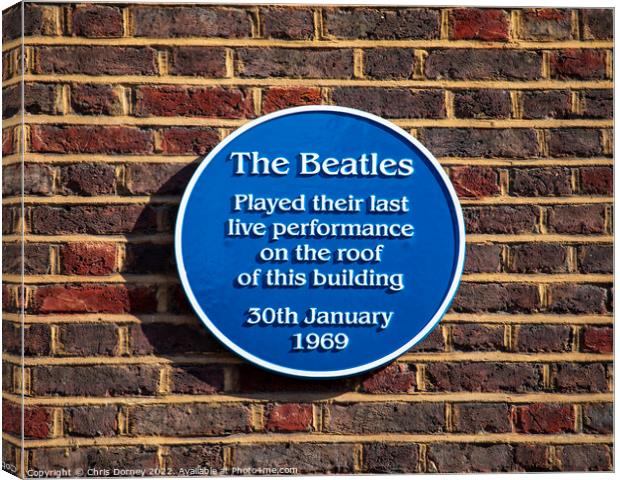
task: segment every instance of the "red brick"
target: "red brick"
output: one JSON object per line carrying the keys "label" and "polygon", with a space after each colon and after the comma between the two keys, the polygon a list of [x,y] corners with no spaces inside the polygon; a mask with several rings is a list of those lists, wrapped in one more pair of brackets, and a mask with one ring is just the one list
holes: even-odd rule
{"label": "red brick", "polygon": [[364,444],[363,449],[363,463],[362,472],[367,473],[382,473],[386,474],[403,473],[413,473],[418,472],[419,452],[419,448],[417,444],[398,444],[380,443],[376,442]]}
{"label": "red brick", "polygon": [[157,302],[155,288],[121,285],[95,285],[74,286],[70,285],[42,286],[37,288],[34,294],[32,309],[35,313],[151,313],[156,312]]}
{"label": "red brick", "polygon": [[539,434],[566,433],[574,432],[575,419],[574,410],[571,405],[549,404],[538,403],[524,406],[514,407],[515,423],[517,431],[522,433]]}
{"label": "red brick", "polygon": [[370,402],[363,402],[354,404],[329,404],[324,407],[326,411],[323,418],[325,419],[324,432],[343,434],[360,433],[370,434],[375,433],[439,433],[445,431],[445,409],[442,403],[418,403],[404,402],[400,403]]}
{"label": "red brick", "polygon": [[323,25],[328,36],[347,39],[405,40],[414,39],[438,39],[440,35],[440,15],[438,10],[415,8],[400,8],[396,9],[378,8],[328,8],[323,10]]}
{"label": "red brick", "polygon": [[134,35],[138,37],[154,37],[158,38],[179,37],[206,37],[239,38],[250,37],[252,30],[251,12],[245,9],[207,6],[160,6],[131,6],[131,13],[135,27]]}
{"label": "red brick", "polygon": [[599,363],[584,364],[580,363],[567,363],[561,364],[554,367],[555,372],[552,376],[556,391],[561,392],[605,392],[609,391],[606,377],[605,366]]}
{"label": "red brick", "polygon": [[456,40],[475,40],[498,41],[506,41],[509,39],[510,17],[508,12],[504,10],[494,9],[485,9],[463,8],[451,10],[449,16],[450,38]]}
{"label": "red brick", "polygon": [[603,148],[601,135],[599,130],[595,129],[577,128],[567,128],[565,129],[551,129],[548,134],[549,152],[551,156],[560,157],[589,157],[603,154]]}
{"label": "red brick", "polygon": [[523,284],[505,284],[463,283],[461,286],[453,302],[452,309],[457,312],[508,312],[513,313],[517,312],[532,313],[538,311],[540,307],[540,299],[537,287],[533,285]]}
{"label": "red brick", "polygon": [[72,108],[76,113],[90,115],[119,115],[123,114],[123,106],[122,91],[109,85],[103,84],[71,84],[70,99]]}
{"label": "red brick", "polygon": [[13,128],[6,128],[2,130],[2,155],[9,155],[14,153],[15,147],[15,141],[13,132]]}
{"label": "red brick", "polygon": [[136,98],[135,115],[140,116],[190,116],[228,118],[241,118],[253,115],[253,105],[251,96],[247,92],[235,88],[205,87],[159,86],[139,86],[135,92]]}
{"label": "red brick", "polygon": [[268,38],[284,39],[291,40],[307,40],[312,38],[314,34],[314,16],[313,11],[309,8],[294,8],[288,7],[276,7],[260,8],[260,14],[261,24],[263,35]]}
{"label": "red brick", "polygon": [[118,407],[114,406],[84,406],[82,407],[70,407],[65,409],[63,413],[64,421],[64,428],[67,435],[74,436],[87,437],[110,436],[116,436],[118,425],[117,417],[118,413]]}
{"label": "red brick", "polygon": [[573,194],[571,182],[571,171],[566,168],[527,168],[525,169],[513,169],[510,173],[510,181],[509,190],[511,195],[522,196],[561,196]]}
{"label": "red brick", "polygon": [[485,433],[508,433],[512,431],[509,405],[504,404],[482,403],[460,403],[453,406],[455,419],[454,424],[454,431],[458,433],[480,434]]}
{"label": "red brick", "polygon": [[60,186],[63,193],[90,196],[112,194],[116,194],[116,175],[114,166],[107,164],[93,164],[82,163],[73,165],[60,167]]}
{"label": "red brick", "polygon": [[251,412],[248,406],[226,403],[214,404],[195,403],[191,404],[176,405],[172,404],[135,406],[130,413],[129,429],[131,435],[153,435],[185,437],[189,436],[218,435],[250,432],[251,428]]}
{"label": "red brick", "polygon": [[578,79],[585,80],[604,79],[606,76],[606,52],[603,50],[587,49],[567,49],[552,52],[550,62],[550,72],[551,78],[558,79]]}
{"label": "red brick", "polygon": [[332,92],[332,99],[335,104],[342,106],[360,109],[387,118],[444,118],[446,113],[443,92],[439,90],[415,90],[399,88],[361,88],[357,87],[345,88],[335,88]]}
{"label": "red brick", "polygon": [[226,76],[226,49],[218,47],[200,47],[187,46],[183,47],[176,47],[171,50],[170,73],[174,75],[185,75],[205,77],[222,78]]}
{"label": "red brick", "polygon": [[44,234],[82,233],[87,234],[117,234],[135,232],[152,232],[156,230],[156,219],[157,209],[151,206],[135,205],[124,206],[110,205],[102,206],[73,206],[67,207],[43,206],[33,207],[30,212],[31,216],[31,227],[33,233]]}
{"label": "red brick", "polygon": [[317,79],[322,78],[347,79],[353,77],[353,51],[349,49],[340,49],[324,48],[315,50],[307,49],[275,48],[266,48],[241,48],[236,50],[236,64],[241,78],[249,78],[283,77]]}
{"label": "red brick", "polygon": [[206,127],[173,127],[161,130],[162,140],[162,144],[161,149],[164,154],[177,155],[189,154],[200,155],[205,155],[220,142],[219,134],[214,128]]}
{"label": "red brick", "polygon": [[567,9],[526,9],[521,12],[520,33],[521,38],[529,40],[547,41],[572,39],[572,33],[571,10]]}
{"label": "red brick", "polygon": [[605,205],[567,205],[565,206],[555,206],[548,209],[548,225],[549,231],[555,233],[580,234],[605,233]]}
{"label": "red brick", "polygon": [[580,271],[584,273],[613,273],[613,245],[584,245],[577,248],[577,257]]}
{"label": "red brick", "polygon": [[468,243],[466,246],[465,265],[464,270],[465,273],[496,273],[500,271],[502,263],[502,249],[501,245],[487,244],[474,244]]}
{"label": "red brick", "polygon": [[533,90],[531,91],[525,91],[521,92],[522,115],[524,119],[543,119],[547,118],[554,119],[570,118],[573,115],[571,105],[571,92],[567,90]]}
{"label": "red brick", "polygon": [[593,314],[607,312],[607,290],[599,286],[583,284],[554,284],[549,287],[548,295],[549,307],[550,311],[561,313]]}
{"label": "red brick", "polygon": [[92,38],[104,38],[108,37],[113,38],[123,36],[123,17],[120,8],[114,6],[98,5],[77,5],[72,12],[73,32],[77,35]]}
{"label": "red brick", "polygon": [[446,157],[450,156],[463,157],[491,157],[524,158],[537,157],[541,154],[536,135],[533,129],[481,129],[459,128],[419,128],[418,137],[427,148],[437,157]]}
{"label": "red brick", "polygon": [[504,327],[500,325],[473,325],[465,324],[463,325],[453,325],[451,328],[452,343],[455,350],[460,351],[500,351],[504,349]]}
{"label": "red brick", "polygon": [[59,332],[58,337],[63,355],[76,356],[108,356],[113,355],[117,352],[118,337],[116,325],[112,324],[67,324],[59,327]]}
{"label": "red brick", "polygon": [[93,46],[44,46],[35,48],[35,54],[39,61],[35,64],[34,71],[38,74],[72,74],[95,75],[154,75],[158,74],[157,59],[157,51],[150,47]]}
{"label": "red brick", "polygon": [[284,403],[286,404],[274,404],[267,407],[265,414],[265,427],[267,431],[288,432],[312,431],[313,427],[313,409],[311,404]]}
{"label": "red brick", "polygon": [[206,365],[200,366],[185,366],[173,367],[170,375],[171,381],[171,393],[196,395],[213,394],[224,391],[224,368],[219,366]]}
{"label": "red brick", "polygon": [[584,433],[603,434],[609,434],[613,433],[613,403],[600,403],[596,404],[587,404],[582,407],[583,415],[583,427]]}
{"label": "red brick", "polygon": [[512,470],[513,462],[512,448],[510,445],[496,444],[486,445],[445,443],[429,444],[427,452],[428,457],[427,464],[427,468],[429,472],[447,473],[452,472],[464,473],[469,472],[503,472]]}
{"label": "red brick", "polygon": [[574,471],[578,472],[591,471],[612,471],[612,454],[609,447],[605,445],[586,445],[568,445],[560,447],[557,453],[562,465],[562,471]]}
{"label": "red brick", "polygon": [[582,37],[585,40],[607,40],[613,38],[613,19],[614,17],[612,9],[598,8],[593,9],[583,9],[579,11],[581,23]]}
{"label": "red brick", "polygon": [[23,407],[4,400],[2,403],[2,408],[3,430],[17,436],[21,436],[22,430],[22,408],[23,410],[23,422],[24,428],[23,433],[25,437],[42,439],[49,437],[52,429],[52,415],[49,409],[42,407]]}
{"label": "red brick", "polygon": [[262,113],[267,114],[281,109],[298,106],[309,105],[318,105],[322,103],[321,92],[319,88],[309,87],[271,87],[263,92],[262,107]]}
{"label": "red brick", "polygon": [[587,326],[583,328],[581,342],[583,351],[587,352],[602,353],[613,353],[613,327],[605,327]]}
{"label": "red brick", "polygon": [[110,126],[68,126],[60,127],[48,125],[31,125],[31,147],[34,152],[51,153],[95,153],[128,154],[145,154],[153,152],[153,141],[152,132],[132,127]]}
{"label": "red brick", "polygon": [[501,363],[483,362],[461,363],[448,363],[430,362],[426,367],[427,390],[434,392],[451,391],[480,392],[529,392],[542,390],[543,386],[542,369],[541,365],[530,363]]}
{"label": "red brick", "polygon": [[506,270],[510,272],[519,273],[563,273],[568,271],[567,256],[567,248],[562,245],[537,243],[509,246],[509,261]]}
{"label": "red brick", "polygon": [[560,325],[521,325],[517,327],[515,342],[515,350],[521,352],[535,353],[546,352],[566,352],[571,350],[572,331],[570,326]]}
{"label": "red brick", "polygon": [[613,167],[584,167],[580,169],[580,180],[581,192],[585,194],[596,195],[613,195]]}
{"label": "red brick", "polygon": [[458,195],[462,197],[471,197],[476,198],[497,195],[500,193],[499,184],[499,176],[496,169],[485,167],[452,167],[450,170],[450,179]]}
{"label": "red brick", "polygon": [[443,79],[462,80],[533,80],[542,78],[542,57],[540,52],[508,49],[435,49],[430,50],[425,62],[425,74],[427,78],[437,80]]}
{"label": "red brick", "polygon": [[408,79],[412,77],[414,66],[414,57],[412,49],[398,48],[374,48],[365,50],[364,51],[363,65],[365,77],[380,79],[384,80],[389,79]]}
{"label": "red brick", "polygon": [[415,366],[406,364],[392,364],[368,375],[362,382],[362,391],[368,393],[410,393],[415,390],[416,382],[416,375]]}

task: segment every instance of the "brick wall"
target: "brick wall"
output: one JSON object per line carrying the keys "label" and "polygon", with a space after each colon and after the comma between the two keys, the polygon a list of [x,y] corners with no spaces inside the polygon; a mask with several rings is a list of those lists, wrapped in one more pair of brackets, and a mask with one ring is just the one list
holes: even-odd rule
{"label": "brick wall", "polygon": [[[4,249],[3,320],[4,457],[21,469],[147,467],[160,468],[289,466],[304,472],[418,472],[610,470],[612,437],[612,10],[271,7],[25,4],[24,72],[21,76],[20,7],[4,11],[3,128]],[[362,377],[322,382],[293,380],[256,370],[218,345],[187,306],[173,264],[172,228],[180,196],[197,163],[215,144],[249,119],[284,107],[320,103],[355,107],[389,118],[421,140],[446,168],[460,196],[468,232],[467,261],[462,285],[449,313],[426,341],[382,370]],[[20,442],[20,395],[25,395],[25,441]],[[22,229],[26,256],[23,292],[19,264]],[[22,79],[25,91],[23,125],[19,97]],[[20,204],[22,166],[25,177],[24,209]],[[22,332],[26,341],[23,365],[20,358]]]}

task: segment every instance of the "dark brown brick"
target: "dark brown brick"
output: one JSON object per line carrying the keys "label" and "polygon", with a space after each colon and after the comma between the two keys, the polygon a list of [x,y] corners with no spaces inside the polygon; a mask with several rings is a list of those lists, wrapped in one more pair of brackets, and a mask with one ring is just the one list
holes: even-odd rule
{"label": "dark brown brick", "polygon": [[419,128],[418,137],[427,148],[437,157],[451,156],[462,157],[492,157],[527,158],[541,156],[535,132],[530,129],[479,129],[457,128]]}
{"label": "dark brown brick", "polygon": [[161,130],[162,140],[162,144],[161,149],[164,154],[177,155],[189,154],[200,155],[206,155],[213,147],[219,143],[220,138],[216,129],[209,127],[172,127]]}
{"label": "dark brown brick", "polygon": [[549,310],[559,313],[576,313],[580,314],[591,313],[607,313],[607,290],[599,286],[583,284],[554,284],[549,287]]}
{"label": "dark brown brick", "polygon": [[248,407],[236,404],[205,404],[198,403],[189,405],[173,405],[175,404],[137,406],[131,409],[130,416],[130,433],[134,435],[149,435],[178,436],[182,437],[191,436],[232,434],[236,433],[249,432],[251,428],[251,413]]}
{"label": "dark brown brick", "polygon": [[512,431],[510,410],[507,404],[479,403],[464,403],[454,405],[454,431],[460,433],[478,434],[487,433],[508,433]]}
{"label": "dark brown brick", "polygon": [[73,84],[71,87],[71,95],[70,99],[72,108],[76,113],[88,115],[121,115],[123,112],[123,102],[121,89],[104,84]]}
{"label": "dark brown brick", "polygon": [[35,471],[75,471],[79,469],[85,472],[92,468],[100,471],[107,469],[112,473],[114,469],[121,470],[128,469],[150,471],[158,468],[157,446],[148,446],[132,447],[128,446],[116,447],[84,447],[77,448],[46,448],[33,450],[30,460],[29,467]]}
{"label": "dark brown brick", "polygon": [[172,393],[198,395],[218,393],[223,391],[224,387],[224,368],[218,366],[205,365],[201,366],[187,366],[173,367],[171,373],[171,389]]}
{"label": "dark brown brick", "polygon": [[223,469],[223,447],[219,445],[194,445],[192,446],[173,446],[169,447],[167,458],[167,465],[176,472],[183,468],[186,472],[192,469],[212,469]]}
{"label": "dark brown brick", "polygon": [[104,205],[102,206],[72,206],[66,207],[44,206],[33,207],[30,212],[32,217],[32,232],[39,234],[61,234],[65,233],[102,234],[116,234],[140,231],[145,232],[152,232],[156,230],[156,209],[150,206],[134,205],[126,206]]}
{"label": "dark brown brick", "polygon": [[589,118],[612,119],[613,117],[613,90],[587,90],[581,93],[581,99],[583,103],[583,107],[582,116]]}
{"label": "dark brown brick", "polygon": [[509,92],[505,90],[490,89],[488,90],[472,90],[456,91],[454,94],[454,107],[455,115],[459,118],[506,118],[510,117],[511,111],[511,101]]}
{"label": "dark brown brick", "polygon": [[186,46],[182,47],[176,47],[171,50],[170,65],[170,73],[174,75],[184,75],[206,77],[221,78],[226,76],[226,52],[224,48],[216,47],[203,47]]}
{"label": "dark brown brick", "polygon": [[49,325],[45,324],[27,324],[23,327],[19,324],[6,321],[2,323],[3,347],[4,351],[17,355],[22,355],[22,345],[24,355],[33,356],[49,355],[51,352],[51,329]]}
{"label": "dark brown brick", "polygon": [[582,36],[583,40],[605,40],[613,38],[613,9],[596,8],[594,9],[583,9],[579,11],[580,15]]}
{"label": "dark brown brick", "polygon": [[476,80],[533,80],[542,78],[542,57],[539,52],[518,50],[486,49],[435,49],[429,51],[425,64],[425,74],[428,79]]}
{"label": "dark brown brick", "polygon": [[65,409],[63,413],[65,433],[71,436],[96,437],[99,436],[112,436],[116,435],[118,427],[117,417],[119,409],[115,406],[84,406],[82,407],[70,407]]}
{"label": "dark brown brick", "polygon": [[260,15],[262,32],[265,37],[270,38],[293,40],[307,40],[312,38],[314,34],[314,16],[313,11],[309,8],[294,8],[288,7],[278,7],[260,8]]}
{"label": "dark brown brick", "polygon": [[613,245],[584,245],[577,248],[577,257],[580,271],[584,273],[613,273]]}
{"label": "dark brown brick", "polygon": [[552,52],[550,60],[550,77],[556,79],[572,79],[589,80],[604,79],[606,76],[606,53],[604,50],[586,49],[566,49]]}
{"label": "dark brown brick", "polygon": [[464,324],[462,325],[452,325],[451,330],[452,344],[454,349],[458,351],[500,351],[504,349],[504,327],[500,325],[488,325]]}
{"label": "dark brown brick", "polygon": [[[36,3],[24,2],[3,11],[3,40],[9,40],[18,38],[23,34],[24,36],[55,35],[55,24],[50,20],[50,16],[44,13],[50,13],[50,8],[54,8],[47,5],[41,5]],[[23,11],[23,32],[22,31],[22,9]]]}
{"label": "dark brown brick", "polygon": [[540,304],[539,292],[536,286],[524,284],[491,284],[463,283],[461,286],[453,302],[452,309],[457,312],[508,312],[512,313],[519,312],[530,313],[538,311]]}
{"label": "dark brown brick", "polygon": [[613,167],[584,167],[580,169],[580,182],[581,192],[585,194],[596,195],[613,195]]}
{"label": "dark brown brick", "polygon": [[[409,352],[440,352],[445,350],[445,341],[442,333],[441,328],[435,328],[422,340],[410,349]],[[414,368],[411,365],[410,368]]]}
{"label": "dark brown brick", "polygon": [[59,341],[62,346],[62,354],[72,356],[95,356],[99,355],[104,356],[114,355],[117,349],[118,340],[116,324],[67,324],[59,327]]}
{"label": "dark brown brick", "polygon": [[466,230],[470,234],[474,233],[489,234],[500,233],[504,234],[525,233],[533,233],[538,232],[539,207],[526,205],[528,206],[466,207],[463,208]]}
{"label": "dark brown brick", "polygon": [[77,35],[92,38],[114,38],[123,36],[123,16],[119,7],[107,5],[79,5],[74,7],[72,14],[73,32]]}
{"label": "dark brown brick", "polygon": [[556,233],[581,234],[604,233],[605,229],[605,205],[566,205],[564,206],[555,206],[548,209],[548,227],[550,232]]}
{"label": "dark brown brick", "polygon": [[93,164],[82,163],[73,165],[60,167],[60,187],[63,193],[73,195],[96,196],[116,193],[116,181],[115,166],[108,164]]}
{"label": "dark brown brick", "polygon": [[433,444],[429,445],[427,450],[428,460],[427,468],[429,472],[437,472],[442,473],[457,472],[461,473],[470,472],[493,472],[508,471],[512,470],[513,460],[512,446],[499,444],[497,445],[478,445],[445,443],[443,444]]}
{"label": "dark brown brick", "polygon": [[281,109],[306,105],[317,105],[322,103],[321,92],[319,88],[311,87],[271,87],[263,92],[262,103],[262,113],[267,114]]}
{"label": "dark brown brick", "polygon": [[[57,85],[52,84],[34,83],[24,83],[24,108],[26,113],[31,114],[57,114],[56,102],[56,98],[59,93]],[[22,89],[20,85],[5,87],[2,92],[2,108],[3,118],[8,118],[17,114],[21,111],[22,101]]]}
{"label": "dark brown brick", "polygon": [[[4,242],[2,246],[3,255],[2,258],[2,267],[3,273],[8,273],[17,274],[21,272],[23,258],[23,268],[25,274],[46,274],[50,273],[50,252],[49,245],[45,244],[29,243],[8,243]],[[23,246],[24,252],[22,257],[22,248]]]}
{"label": "dark brown brick", "polygon": [[267,406],[265,412],[265,428],[268,431],[285,432],[298,432],[311,431],[313,428],[313,408],[311,404],[289,403],[283,404],[272,404]]}
{"label": "dark brown brick", "polygon": [[520,471],[537,472],[551,470],[551,465],[548,456],[548,449],[546,445],[515,445],[514,450],[514,455],[516,467],[516,470]]}
{"label": "dark brown brick", "polygon": [[554,119],[559,119],[568,118],[572,115],[571,104],[571,95],[569,90],[533,90],[521,92],[522,115],[524,119],[543,119],[547,118]]}
{"label": "dark brown brick", "polygon": [[130,343],[129,350],[133,355],[148,355],[185,354],[195,352],[215,351],[218,345],[201,323],[187,324],[153,323],[149,322],[129,326]]}
{"label": "dark brown brick", "polygon": [[266,78],[271,77],[284,77],[316,79],[321,78],[351,78],[353,74],[353,53],[351,49],[322,49],[318,50],[279,48],[241,48],[236,50],[236,64],[240,77]]}
{"label": "dark brown brick", "polygon": [[514,408],[516,430],[521,433],[540,434],[565,433],[574,432],[575,422],[575,417],[574,410],[570,404],[547,404],[540,403],[515,407]]}
{"label": "dark brown brick", "polygon": [[323,15],[324,28],[327,35],[345,39],[371,39],[384,40],[427,39],[440,38],[440,13],[436,10],[412,8],[387,9],[381,8],[358,8],[335,8],[325,9]]}
{"label": "dark brown brick", "polygon": [[32,395],[88,396],[149,395],[156,395],[159,379],[159,367],[142,365],[124,366],[41,366],[32,368]]}
{"label": "dark brown brick", "polygon": [[587,326],[583,328],[581,342],[583,351],[587,352],[602,353],[613,353],[613,327],[607,327]]}
{"label": "dark brown brick", "polygon": [[506,271],[518,273],[563,273],[568,271],[567,256],[567,250],[565,246],[554,244],[532,243],[512,246],[509,247],[509,260]]}
{"label": "dark brown brick", "polygon": [[586,433],[599,434],[609,434],[613,433],[613,403],[597,403],[595,404],[587,404],[582,407],[583,427],[583,431]]}
{"label": "dark brown brick", "polygon": [[504,10],[486,8],[482,9],[470,8],[454,9],[449,11],[449,35],[451,39],[458,40],[506,41],[509,39],[510,17],[509,13]]}
{"label": "dark brown brick", "polygon": [[250,11],[244,9],[207,6],[157,6],[132,6],[131,11],[134,24],[134,35],[138,37],[154,37],[158,38],[177,37],[204,37],[241,38],[251,36],[252,24]]}
{"label": "dark brown brick", "polygon": [[570,363],[555,365],[555,373],[553,376],[555,387],[558,392],[604,392],[608,391],[607,379],[604,365],[599,363],[584,364]]}
{"label": "dark brown brick", "polygon": [[365,402],[354,404],[331,404],[326,406],[328,422],[324,427],[324,432],[346,434],[355,433],[417,433],[421,432],[430,433],[436,433],[443,432],[445,428],[444,405],[439,403],[376,403]]}
{"label": "dark brown brick", "polygon": [[72,74],[95,75],[154,75],[158,73],[157,60],[157,52],[151,47],[92,46],[45,46],[43,47],[35,47],[35,54],[39,60],[35,65],[35,73],[42,74]]}
{"label": "dark brown brick", "polygon": [[432,392],[449,391],[490,392],[525,392],[538,391],[543,388],[542,368],[539,364],[525,363],[494,363],[490,362],[476,363],[439,363],[431,362],[426,366],[427,384],[427,389]]}
{"label": "dark brown brick", "polygon": [[529,168],[527,169],[513,169],[510,173],[510,181],[509,190],[511,195],[524,196],[561,196],[573,194],[571,183],[571,171],[566,168]]}
{"label": "dark brown brick", "polygon": [[[262,369],[249,365],[241,365],[235,373],[238,375],[238,386],[235,391],[250,393],[264,392],[307,392],[308,388],[307,380],[292,378],[284,378],[280,375],[274,374]],[[337,379],[333,380],[318,380],[313,382],[312,387],[314,392],[330,392],[337,395],[337,391],[341,393],[351,390],[350,383],[347,379]]]}
{"label": "dark brown brick", "polygon": [[411,473],[418,472],[419,448],[416,444],[369,443],[363,445],[363,464],[362,471],[365,473],[382,473],[386,474],[405,473]]}
{"label": "dark brown brick", "polygon": [[566,472],[573,471],[579,472],[588,471],[611,471],[612,467],[611,464],[612,460],[610,448],[605,445],[567,445],[559,448],[558,455],[562,463],[562,471]]}
{"label": "dark brown brick", "polygon": [[193,163],[188,165],[176,163],[167,164],[163,163],[133,163],[126,166],[126,182],[128,191],[133,194],[140,195],[150,195],[154,194],[165,195],[181,195],[184,191],[198,164]]}
{"label": "dark brown brick", "polygon": [[468,243],[466,246],[465,265],[464,270],[465,273],[496,273],[500,271],[502,262],[502,248],[500,245],[488,244],[472,244]]}
{"label": "dark brown brick", "polygon": [[363,63],[364,67],[364,73],[366,77],[380,79],[408,79],[412,76],[414,65],[414,59],[413,50],[402,48],[375,48],[365,50]]}
{"label": "dark brown brick", "polygon": [[551,156],[562,157],[585,157],[603,155],[603,149],[601,135],[600,131],[596,129],[574,128],[567,128],[565,129],[553,129],[549,130],[549,152]]}
{"label": "dark brown brick", "polygon": [[259,444],[255,445],[241,444],[233,446],[231,462],[233,467],[240,468],[295,468],[298,474],[308,474],[353,473],[355,461],[353,444],[327,443],[290,443]]}
{"label": "dark brown brick", "polygon": [[342,106],[356,108],[388,118],[445,118],[445,112],[444,95],[441,90],[415,90],[396,88],[354,88],[335,88],[332,93],[332,99],[335,104]]}
{"label": "dark brown brick", "polygon": [[142,243],[126,244],[125,257],[123,267],[123,272],[143,274],[146,273],[175,273],[174,247],[170,244],[146,243]]}
{"label": "dark brown brick", "polygon": [[60,127],[48,125],[31,125],[31,147],[34,152],[49,153],[88,153],[145,154],[153,152],[153,141],[152,132],[132,127],[112,126],[66,126]]}
{"label": "dark brown brick", "polygon": [[543,41],[566,40],[572,39],[572,33],[571,10],[565,9],[538,8],[536,9],[526,9],[521,12],[520,33],[520,37],[528,40]]}
{"label": "dark brown brick", "polygon": [[415,366],[406,364],[392,364],[368,375],[362,382],[362,391],[368,393],[410,393],[415,390],[416,382],[416,375]]}
{"label": "dark brown brick", "polygon": [[546,352],[566,352],[571,350],[571,327],[563,325],[521,325],[516,328],[515,350],[521,352],[535,353]]}
{"label": "dark brown brick", "polygon": [[499,176],[496,169],[485,167],[452,167],[449,172],[450,179],[457,193],[461,197],[471,197],[476,198],[500,194],[499,181]]}

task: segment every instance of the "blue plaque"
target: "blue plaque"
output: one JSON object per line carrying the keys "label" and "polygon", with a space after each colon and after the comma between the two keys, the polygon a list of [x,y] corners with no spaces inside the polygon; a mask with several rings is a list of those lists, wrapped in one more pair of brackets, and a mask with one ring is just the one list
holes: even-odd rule
{"label": "blue plaque", "polygon": [[280,373],[299,377],[330,378],[353,375],[379,367],[410,349],[432,331],[447,310],[458,287],[464,261],[464,223],[458,199],[444,171],[432,154],[404,130],[377,116],[354,109],[329,106],[309,106],[278,111],[249,122],[226,138],[204,159],[190,181],[181,202],[175,233],[176,259],[182,285],[196,313],[214,335],[231,350],[256,365]]}

